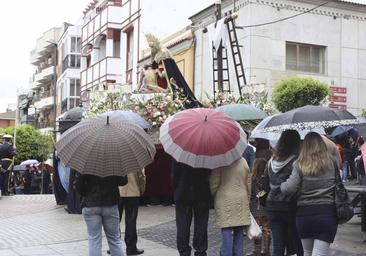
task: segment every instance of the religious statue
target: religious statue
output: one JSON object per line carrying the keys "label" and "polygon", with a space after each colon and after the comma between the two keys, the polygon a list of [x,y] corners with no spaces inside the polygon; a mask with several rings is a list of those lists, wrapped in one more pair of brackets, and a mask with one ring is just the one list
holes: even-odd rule
{"label": "religious statue", "polygon": [[143,93],[162,93],[167,91],[168,90],[161,87],[160,87],[158,83],[158,79],[166,79],[165,71],[161,71],[157,68],[154,69],[151,64],[146,64],[148,65],[145,65],[143,70],[141,70],[138,88],[137,91]]}

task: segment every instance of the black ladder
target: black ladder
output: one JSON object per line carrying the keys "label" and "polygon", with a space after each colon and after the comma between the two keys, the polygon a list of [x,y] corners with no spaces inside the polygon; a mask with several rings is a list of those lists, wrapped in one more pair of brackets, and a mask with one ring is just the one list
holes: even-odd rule
{"label": "black ladder", "polygon": [[234,19],[229,16],[229,17],[226,22],[229,38],[231,49],[236,76],[238,88],[240,94],[240,98],[242,96],[241,89],[243,87],[247,85],[246,80],[243,63],[241,55],[240,48],[243,45],[239,45],[236,29],[243,29],[243,27],[239,27],[235,25],[235,23]]}
{"label": "black ladder", "polygon": [[213,68],[213,91],[214,99],[216,99],[216,94],[220,92],[231,92],[230,86],[229,67],[227,52],[227,48],[223,46],[221,47],[222,51],[222,79],[219,78],[219,70],[218,63],[217,52],[214,46],[212,45]]}

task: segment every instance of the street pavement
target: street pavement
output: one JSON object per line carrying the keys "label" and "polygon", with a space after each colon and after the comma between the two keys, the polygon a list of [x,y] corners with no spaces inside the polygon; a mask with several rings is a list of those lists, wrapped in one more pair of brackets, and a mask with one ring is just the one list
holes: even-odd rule
{"label": "street pavement", "polygon": [[[53,195],[18,195],[16,196],[4,197],[0,198],[0,256],[39,255],[45,255],[82,256],[87,255],[88,247],[86,227],[81,215],[67,214],[62,207],[56,205]],[[176,249],[175,235],[174,206],[150,206],[139,208],[138,229],[139,238],[138,247],[145,249],[145,256],[178,256]],[[338,256],[357,256],[366,255],[366,243],[360,230],[360,218],[356,217],[351,222],[339,227],[336,240],[332,247],[331,255]],[[211,210],[209,228],[209,245],[208,256],[214,256],[219,255],[220,239],[220,231],[213,226],[214,212]],[[245,237],[245,247],[248,253],[252,247],[252,242]],[[103,255],[107,255],[108,246],[105,238],[103,238]],[[123,223],[120,229],[124,230]]]}

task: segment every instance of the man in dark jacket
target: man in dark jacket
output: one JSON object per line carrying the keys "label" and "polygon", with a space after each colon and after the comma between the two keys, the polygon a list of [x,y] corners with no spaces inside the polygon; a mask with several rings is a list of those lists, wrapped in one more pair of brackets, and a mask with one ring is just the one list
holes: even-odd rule
{"label": "man in dark jacket", "polygon": [[192,216],[194,216],[194,226],[193,247],[195,251],[195,256],[205,256],[207,255],[206,251],[208,246],[207,234],[207,230],[209,214],[210,190],[209,185],[210,170],[208,169],[193,168],[185,164],[177,162],[173,159],[172,168],[172,180],[173,185],[176,214],[177,238],[177,248],[181,256],[186,256],[191,255],[191,248],[189,244],[190,236],[190,227],[192,220]]}
{"label": "man in dark jacket", "polygon": [[2,193],[2,195],[8,195],[9,191],[9,183],[10,171],[12,168],[13,162],[13,158],[15,155],[15,150],[11,143],[12,136],[10,135],[4,135],[3,138],[3,143],[0,147],[0,162],[1,166],[0,175],[0,189]]}
{"label": "man in dark jacket", "polygon": [[122,186],[127,184],[127,176],[123,177],[111,176],[103,178],[87,174],[85,175],[80,175],[76,181],[76,188],[82,197],[82,213],[87,226],[89,245],[89,256],[96,255],[101,255],[102,245],[102,238],[101,234],[102,226],[105,231],[111,255],[124,255],[122,248],[122,242],[120,238],[119,217],[118,207],[119,193],[118,186]]}

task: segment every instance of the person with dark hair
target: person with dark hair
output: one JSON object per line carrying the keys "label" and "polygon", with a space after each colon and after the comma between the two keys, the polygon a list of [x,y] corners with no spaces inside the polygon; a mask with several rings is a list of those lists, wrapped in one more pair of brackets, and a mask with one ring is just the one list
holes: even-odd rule
{"label": "person with dark hair", "polygon": [[263,158],[267,161],[270,159],[273,153],[270,145],[269,140],[264,139],[260,138],[255,138],[256,156],[256,158]]}
{"label": "person with dark hair", "polygon": [[258,196],[262,190],[262,186],[267,180],[264,175],[267,162],[264,158],[256,158],[253,164],[251,183],[250,209],[250,211],[258,224],[261,228],[263,236],[259,238],[254,238],[254,250],[251,254],[247,254],[247,256],[257,256],[262,255],[269,256],[270,250],[271,238],[271,234],[266,212],[264,207],[260,205],[259,198]]}
{"label": "person with dark hair", "polygon": [[266,174],[269,178],[270,190],[267,197],[266,206],[267,215],[272,234],[273,256],[283,256],[286,250],[288,255],[295,254],[291,250],[295,250],[298,256],[303,256],[303,251],[296,227],[295,219],[296,209],[296,201],[294,196],[281,193],[279,186],[289,178],[293,170],[293,164],[298,156],[300,148],[300,136],[298,132],[293,130],[287,130],[282,133],[278,142],[277,143],[273,156],[269,161],[267,165]]}
{"label": "person with dark hair", "polygon": [[15,149],[11,143],[12,136],[10,135],[4,135],[3,138],[3,143],[0,147],[0,162],[1,166],[0,171],[0,190],[2,195],[8,195],[9,193],[9,184],[10,174],[12,170],[13,164],[13,158],[15,155]]}
{"label": "person with dark hair", "polygon": [[190,256],[192,248],[189,244],[190,240],[190,228],[193,216],[194,222],[193,247],[195,251],[194,256],[207,256],[208,240],[207,231],[209,215],[209,208],[211,195],[209,182],[211,170],[200,168],[194,168],[185,164],[173,160],[172,167],[172,182],[174,191],[174,195],[176,216],[177,238],[177,247],[180,256]]}
{"label": "person with dark hair", "polygon": [[249,171],[251,171],[253,164],[254,161],[256,157],[255,147],[250,144],[249,141],[249,133],[245,130],[243,131],[246,133],[247,137],[248,146],[246,147],[244,152],[242,156],[247,162],[249,167]]}
{"label": "person with dark hair", "polygon": [[110,252],[112,256],[121,256],[125,255],[122,248],[122,242],[120,238],[119,217],[118,205],[119,197],[119,191],[118,186],[125,186],[128,182],[127,176],[110,176],[103,178],[96,176],[87,174],[83,174],[78,176],[75,185],[77,190],[82,197],[82,213],[87,227],[89,250],[89,256],[100,256],[102,251],[102,226],[106,235]]}

